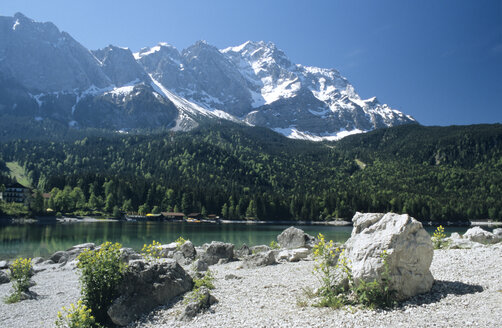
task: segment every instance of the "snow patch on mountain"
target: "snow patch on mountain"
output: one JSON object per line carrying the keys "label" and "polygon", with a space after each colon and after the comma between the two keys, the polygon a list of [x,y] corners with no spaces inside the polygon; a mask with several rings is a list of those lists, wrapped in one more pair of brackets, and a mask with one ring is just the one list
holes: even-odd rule
{"label": "snow patch on mountain", "polygon": [[148,47],[144,48],[142,48],[139,52],[133,53],[134,58],[137,60],[141,59],[141,58],[155,53],[160,51],[163,47],[172,49],[176,50],[176,48],[175,47],[164,42],[159,42],[157,45],[149,48]]}
{"label": "snow patch on mountain", "polygon": [[190,121],[190,125],[198,125],[196,118],[199,116],[203,116],[211,118],[219,118],[236,122],[241,122],[237,118],[221,110],[213,109],[207,109],[176,94],[170,91],[166,88],[150,74],[152,82],[152,86],[154,90],[168,99],[180,110],[178,118],[176,121],[176,125],[172,130],[186,130],[186,121]]}
{"label": "snow patch on mountain", "polygon": [[295,126],[291,126],[287,128],[272,128],[272,130],[285,136],[289,138],[313,141],[321,141],[325,140],[330,141],[334,141],[339,140],[345,137],[350,135],[364,133],[368,131],[361,131],[363,130],[356,129],[349,131],[343,129],[335,133],[326,132],[320,135],[316,134],[306,131],[301,131],[297,130]]}
{"label": "snow patch on mountain", "polygon": [[13,26],[12,25],[12,30],[14,30],[15,32],[16,28],[20,25],[19,19],[16,19],[16,20]]}

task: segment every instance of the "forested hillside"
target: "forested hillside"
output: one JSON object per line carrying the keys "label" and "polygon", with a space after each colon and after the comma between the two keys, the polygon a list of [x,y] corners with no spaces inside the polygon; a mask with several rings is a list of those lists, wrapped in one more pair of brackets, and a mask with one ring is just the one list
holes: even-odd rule
{"label": "forested hillside", "polygon": [[207,125],[186,133],[167,132],[147,135],[137,134],[133,135],[113,134],[84,136],[85,132],[74,133],[68,141],[28,140],[13,140],[0,145],[1,163],[15,161],[24,167],[33,183],[41,191],[52,193],[50,206],[60,212],[100,210],[110,213],[118,210],[147,212],[165,210],[213,213],[234,219],[248,217],[273,220],[282,219],[320,220],[332,217],[350,218],[356,211],[385,211],[406,212],[422,220],[502,219],[502,128],[501,124],[451,127],[425,127],[417,125],[402,126],[349,137],[335,143],[316,143],[288,139],[264,128],[254,128],[223,122],[214,125]]}

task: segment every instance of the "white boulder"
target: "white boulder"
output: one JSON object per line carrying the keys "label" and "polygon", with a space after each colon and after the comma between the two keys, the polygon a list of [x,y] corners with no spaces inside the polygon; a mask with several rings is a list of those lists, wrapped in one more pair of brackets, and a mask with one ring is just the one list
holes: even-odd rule
{"label": "white boulder", "polygon": [[307,234],[302,230],[295,227],[289,227],[276,237],[281,248],[285,249],[308,248],[312,248],[315,244],[315,238]]}
{"label": "white boulder", "polygon": [[396,297],[400,300],[406,299],[415,295],[427,292],[431,289],[434,279],[429,269],[433,256],[433,246],[430,236],[425,230],[420,222],[406,214],[401,215],[393,213],[371,213],[365,214],[357,213],[352,220],[354,225],[352,235],[345,245],[346,249],[345,254],[350,264],[355,283],[362,280],[369,282],[374,280],[381,281],[381,275],[384,270],[383,252],[387,252],[387,261],[390,273],[391,288],[396,291]]}
{"label": "white boulder", "polygon": [[465,238],[455,238],[454,236],[450,236],[450,237],[445,239],[447,246],[448,249],[465,249],[482,248],[486,246],[480,243],[476,242],[475,242]]}
{"label": "white boulder", "polygon": [[466,233],[462,237],[471,241],[483,244],[493,244],[498,242],[501,240],[498,236],[479,227],[473,227],[466,231]]}
{"label": "white boulder", "polygon": [[301,260],[305,259],[311,254],[311,250],[307,248],[300,248],[296,249],[288,249],[280,251],[277,255],[276,260],[279,261],[297,262]]}

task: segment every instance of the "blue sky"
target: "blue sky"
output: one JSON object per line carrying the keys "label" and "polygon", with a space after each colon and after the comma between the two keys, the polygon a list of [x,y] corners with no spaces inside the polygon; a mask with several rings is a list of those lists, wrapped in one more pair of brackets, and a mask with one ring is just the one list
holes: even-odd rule
{"label": "blue sky", "polygon": [[91,50],[111,44],[128,47],[134,51],[163,41],[182,49],[202,39],[220,48],[240,44],[248,40],[272,41],[296,63],[337,69],[352,83],[363,98],[377,96],[380,101],[413,116],[423,125],[446,125],[502,122],[502,0],[471,1],[449,0],[368,0],[346,1],[330,0],[324,1],[264,0],[242,1],[230,0],[122,1],[90,0],[83,1],[53,0],[48,1],[2,0],[0,4],[0,16],[11,16],[16,12],[20,12],[38,21],[51,21]]}

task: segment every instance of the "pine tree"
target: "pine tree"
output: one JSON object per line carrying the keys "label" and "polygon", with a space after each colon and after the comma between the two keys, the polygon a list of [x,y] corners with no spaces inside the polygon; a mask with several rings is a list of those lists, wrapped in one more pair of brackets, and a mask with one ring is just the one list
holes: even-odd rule
{"label": "pine tree", "polygon": [[229,213],[228,211],[228,207],[227,203],[224,203],[223,208],[222,206],[221,214],[223,218],[228,218]]}
{"label": "pine tree", "polygon": [[256,218],[257,216],[257,214],[255,202],[252,198],[249,203],[248,207],[246,211],[246,217],[251,218]]}

